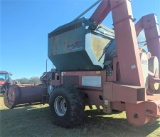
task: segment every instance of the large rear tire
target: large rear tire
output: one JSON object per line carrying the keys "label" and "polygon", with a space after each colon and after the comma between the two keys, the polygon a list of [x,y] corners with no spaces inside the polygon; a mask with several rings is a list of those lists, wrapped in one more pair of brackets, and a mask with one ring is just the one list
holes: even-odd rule
{"label": "large rear tire", "polygon": [[54,90],[51,94],[49,100],[49,102],[51,113],[52,118],[54,123],[59,126],[66,127],[74,127],[82,122],[84,115],[84,106],[83,99],[78,90],[73,87],[70,87],[60,86],[55,89]]}

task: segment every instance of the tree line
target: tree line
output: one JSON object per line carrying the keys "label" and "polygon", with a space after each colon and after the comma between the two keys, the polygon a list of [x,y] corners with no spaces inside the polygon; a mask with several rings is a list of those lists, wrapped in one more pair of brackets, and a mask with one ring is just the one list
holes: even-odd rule
{"label": "tree line", "polygon": [[30,78],[22,78],[13,80],[13,82],[15,82],[21,84],[37,84],[35,85],[40,84],[41,84],[41,82],[39,78],[40,77],[32,77]]}

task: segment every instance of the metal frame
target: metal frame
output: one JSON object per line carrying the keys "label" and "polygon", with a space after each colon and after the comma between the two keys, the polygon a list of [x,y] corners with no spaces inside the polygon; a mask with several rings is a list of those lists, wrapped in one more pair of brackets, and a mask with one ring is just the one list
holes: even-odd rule
{"label": "metal frame", "polygon": [[[148,48],[152,55],[160,57],[159,52],[160,48],[158,27],[155,16],[153,14],[143,17],[135,26],[131,6],[131,0],[103,0],[90,18],[90,20],[96,24],[100,24],[109,13],[112,10],[112,15],[115,34],[116,43],[117,47],[117,56],[113,58],[113,68],[111,76],[106,76],[107,73],[106,70],[102,71],[85,71],[63,72],[63,76],[60,76],[62,81],[58,84],[64,84],[63,79],[64,76],[78,76],[79,84],[75,86],[82,92],[87,95],[86,100],[89,106],[94,105],[99,106],[103,106],[104,112],[109,113],[114,109],[121,110],[125,110],[127,114],[127,118],[130,123],[137,125],[142,125],[149,122],[152,122],[157,119],[160,115],[160,94],[153,94],[152,96],[147,94],[147,88],[145,87],[145,83],[142,71],[142,67],[140,57],[140,51],[138,47],[137,35],[144,27],[147,41]],[[97,75],[102,77],[102,86],[98,88],[92,87],[86,87],[82,86],[82,76],[97,76]],[[53,81],[52,80],[52,84],[57,84],[57,80]],[[149,20],[151,22],[145,22]],[[154,79],[151,75],[150,77]]]}

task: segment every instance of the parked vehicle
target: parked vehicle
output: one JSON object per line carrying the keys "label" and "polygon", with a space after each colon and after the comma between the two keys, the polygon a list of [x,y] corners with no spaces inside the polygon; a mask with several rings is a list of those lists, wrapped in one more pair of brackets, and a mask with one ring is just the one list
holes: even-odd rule
{"label": "parked vehicle", "polygon": [[12,75],[6,71],[0,71],[0,93],[4,93],[8,88],[11,83],[12,82],[10,76]]}

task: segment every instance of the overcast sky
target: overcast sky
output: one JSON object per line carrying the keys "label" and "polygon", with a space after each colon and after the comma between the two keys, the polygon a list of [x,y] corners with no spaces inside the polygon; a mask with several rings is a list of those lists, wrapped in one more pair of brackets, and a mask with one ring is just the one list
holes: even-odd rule
{"label": "overcast sky", "polygon": [[[1,38],[0,43],[0,70],[10,71],[13,75],[12,77],[13,79],[25,77],[40,76],[45,70],[45,63],[47,58],[48,38],[48,33],[55,29],[57,27],[71,21],[91,5],[97,0],[1,0],[0,7],[0,33],[1,31],[0,38]],[[160,23],[160,0],[132,0],[133,16],[138,20],[142,16],[151,13],[155,13],[158,17]],[[110,14],[103,23],[107,26],[112,28],[112,19]],[[89,18],[94,10],[85,15],[85,17]],[[49,70],[52,66],[51,62],[47,62],[49,63]]]}

